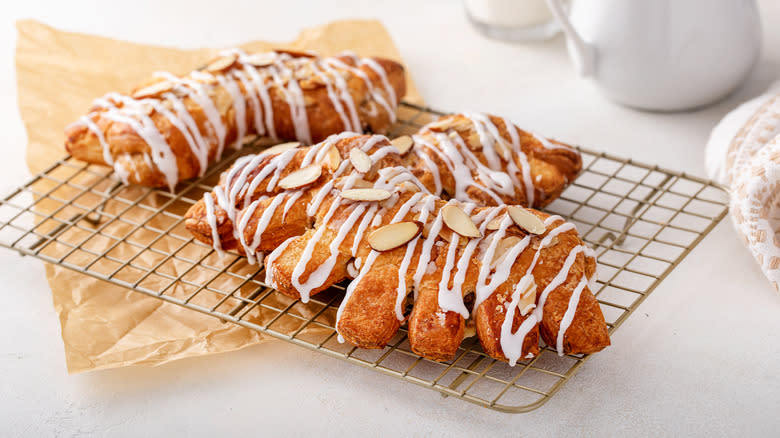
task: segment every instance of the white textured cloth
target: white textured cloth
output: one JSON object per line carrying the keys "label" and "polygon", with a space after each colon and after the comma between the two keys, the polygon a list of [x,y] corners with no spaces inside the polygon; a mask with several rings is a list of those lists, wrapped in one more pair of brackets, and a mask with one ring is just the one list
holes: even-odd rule
{"label": "white textured cloth", "polygon": [[780,81],[774,84],[765,94],[743,104],[727,115],[713,130],[706,149],[706,165],[709,176],[714,180],[728,187],[730,192],[730,211],[735,226],[766,276],[778,291],[780,283]]}

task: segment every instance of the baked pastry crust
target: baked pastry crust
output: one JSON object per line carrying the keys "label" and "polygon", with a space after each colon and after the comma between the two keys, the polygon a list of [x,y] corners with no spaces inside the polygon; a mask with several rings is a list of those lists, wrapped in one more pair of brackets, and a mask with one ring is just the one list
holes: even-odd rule
{"label": "baked pastry crust", "polygon": [[[579,173],[582,164],[580,154],[571,146],[522,130],[504,118],[485,114],[465,113],[445,116],[424,126],[414,135],[399,157],[394,154],[384,155],[377,167],[401,165],[409,169],[419,183],[434,195],[487,205],[514,204],[540,208],[552,202]],[[243,250],[234,236],[234,224],[225,210],[240,210],[243,205],[243,197],[227,202],[228,208],[214,201],[215,222],[213,227],[204,221],[189,220],[187,227],[203,242],[213,245],[212,227],[220,236],[218,244],[222,250]],[[342,157],[348,157],[352,142],[333,137]],[[190,213],[205,212],[204,201],[200,201]],[[294,168],[301,163],[292,158],[290,165]],[[257,174],[250,172],[243,178],[250,178]],[[232,169],[238,169],[242,162],[238,162]],[[227,173],[220,184],[224,187]],[[255,164],[259,167],[265,165],[262,161]],[[262,183],[256,190],[264,191]],[[308,199],[301,199],[299,203],[305,203]]]}
{"label": "baked pastry crust", "polygon": [[385,133],[395,120],[397,105],[405,93],[404,68],[398,63],[382,58],[363,58],[347,53],[334,57],[320,57],[314,54],[279,50],[271,52],[249,55],[238,49],[230,49],[223,52],[203,69],[181,77],[166,73],[157,73],[148,81],[135,89],[129,96],[111,93],[95,101],[92,110],[65,130],[65,147],[72,156],[87,162],[112,166],[122,181],[149,186],[174,188],[178,181],[203,175],[209,163],[218,161],[226,149],[241,147],[246,136],[257,135],[279,140],[296,140],[305,144],[317,143],[332,134],[344,131]]}
{"label": "baked pastry crust", "polygon": [[[384,137],[343,134],[311,147],[243,158],[228,171],[215,191],[207,194],[187,212],[186,226],[198,240],[213,244],[218,250],[237,249],[251,258],[265,258],[266,283],[285,294],[303,301],[345,279],[352,279],[338,311],[336,327],[341,338],[361,348],[383,348],[391,339],[403,321],[408,319],[410,345],[416,353],[433,360],[451,360],[466,333],[467,322],[472,322],[487,355],[513,363],[536,356],[539,351],[539,338],[562,353],[592,353],[610,344],[605,320],[589,286],[595,278],[595,256],[579,238],[573,225],[556,216],[506,205],[482,206],[471,201],[443,200],[407,167],[407,158]],[[371,241],[386,225],[395,224],[420,224],[420,233],[389,249],[379,250]],[[511,208],[518,208],[543,228],[531,232],[509,213]],[[362,172],[349,160],[357,148],[371,158],[370,168]],[[478,234],[466,230],[447,214],[453,211],[473,225]],[[319,168],[316,178],[300,178],[303,169]],[[413,303],[411,314],[404,313],[405,303]]]}
{"label": "baked pastry crust", "polygon": [[413,145],[410,153],[404,156],[404,162],[432,193],[439,193],[458,200],[474,202],[481,205],[515,204],[540,208],[552,202],[579,173],[582,166],[581,156],[577,150],[571,146],[521,129],[506,119],[494,115],[474,113],[460,113],[442,117],[424,126],[413,137]]}

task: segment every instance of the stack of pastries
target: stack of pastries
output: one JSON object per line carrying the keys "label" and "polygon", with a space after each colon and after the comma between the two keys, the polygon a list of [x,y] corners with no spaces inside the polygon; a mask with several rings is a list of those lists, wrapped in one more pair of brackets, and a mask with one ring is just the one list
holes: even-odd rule
{"label": "stack of pastries", "polygon": [[218,185],[188,210],[185,225],[196,238],[220,251],[234,250],[265,266],[265,282],[285,295],[305,301],[337,283],[350,280],[335,321],[340,340],[365,348],[382,348],[391,340],[403,322],[408,322],[410,348],[423,357],[444,362],[453,358],[464,337],[476,334],[487,355],[513,364],[539,355],[539,338],[562,354],[594,353],[610,344],[606,323],[591,289],[596,275],[596,259],[570,222],[526,207],[543,207],[556,198],[581,169],[581,159],[575,148],[517,128],[505,119],[485,114],[454,114],[425,125],[416,134],[391,140],[381,135],[362,135],[362,131],[387,132],[405,88],[402,66],[391,61],[346,55],[334,58],[284,52],[253,55],[231,49],[210,64],[216,66],[181,78],[166,74],[142,88],[167,89],[155,94],[136,91],[134,96],[110,95],[98,102],[92,112],[67,129],[69,152],[86,161],[111,165],[130,182],[174,188],[176,181],[201,174],[209,162],[219,159],[223,149],[251,133],[294,141],[274,146],[258,154],[242,156],[222,176]]}

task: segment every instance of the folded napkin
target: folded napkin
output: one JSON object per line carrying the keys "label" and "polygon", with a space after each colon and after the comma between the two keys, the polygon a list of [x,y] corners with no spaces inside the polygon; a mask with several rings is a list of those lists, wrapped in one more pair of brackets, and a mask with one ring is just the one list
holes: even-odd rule
{"label": "folded napkin", "polygon": [[706,165],[709,176],[716,181],[728,187],[730,192],[730,211],[735,226],[767,277],[778,291],[780,283],[780,80],[764,94],[743,104],[727,115],[713,130],[706,149]]}

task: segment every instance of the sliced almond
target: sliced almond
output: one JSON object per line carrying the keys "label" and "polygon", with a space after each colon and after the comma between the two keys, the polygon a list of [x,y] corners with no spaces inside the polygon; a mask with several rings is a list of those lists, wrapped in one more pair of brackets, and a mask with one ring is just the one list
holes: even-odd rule
{"label": "sliced almond", "polygon": [[339,167],[341,163],[341,156],[338,150],[335,146],[331,146],[328,150],[323,160],[325,167],[329,169],[331,172],[335,172]]}
{"label": "sliced almond", "polygon": [[408,222],[400,222],[386,225],[375,230],[368,235],[368,242],[372,249],[379,251],[388,251],[399,247],[407,243],[416,237],[422,231],[422,225],[418,222],[406,221]]}
{"label": "sliced almond", "polygon": [[264,53],[259,53],[261,54],[256,54],[252,55],[246,59],[247,63],[255,67],[266,67],[274,64],[277,61],[273,55]]}
{"label": "sliced almond", "polygon": [[132,98],[138,99],[157,96],[173,89],[174,83],[170,81],[164,80],[150,85],[138,90],[133,93]]}
{"label": "sliced almond", "polygon": [[364,189],[368,188],[372,188],[374,187],[374,183],[359,178],[354,181],[351,187],[355,189],[360,188]]}
{"label": "sliced almond", "polygon": [[466,137],[465,142],[469,148],[469,149],[477,151],[482,149],[482,145],[481,140],[477,132],[470,132]]}
{"label": "sliced almond", "polygon": [[370,188],[359,188],[357,189],[349,189],[341,192],[341,197],[347,199],[357,201],[383,201],[391,197],[392,193],[386,190]]}
{"label": "sliced almond", "polygon": [[493,219],[486,225],[486,229],[490,231],[494,231],[499,229],[502,221],[504,220],[505,216],[506,215],[499,215]]}
{"label": "sliced almond", "polygon": [[413,139],[409,136],[402,136],[392,140],[391,142],[398,150],[400,155],[404,155],[412,148],[413,144]]}
{"label": "sliced almond", "polygon": [[238,58],[239,57],[235,54],[225,56],[221,57],[210,63],[206,68],[207,72],[215,73],[220,72],[234,65]]}
{"label": "sliced almond", "polygon": [[312,90],[323,87],[327,85],[321,77],[317,76],[313,76],[313,72],[305,77],[305,79],[300,80],[299,83],[301,89],[308,90]]}
{"label": "sliced almond", "polygon": [[402,192],[420,192],[420,187],[419,187],[415,184],[408,181],[403,182],[397,186],[399,191]]}
{"label": "sliced almond", "polygon": [[[438,237],[444,241],[449,242],[451,242],[452,238],[452,234],[455,232],[450,229],[443,227],[442,227],[439,232],[439,233]],[[454,233],[457,234],[459,233]]]}
{"label": "sliced almond", "polygon": [[364,173],[368,172],[371,168],[372,164],[371,158],[363,151],[361,149],[355,148],[350,151],[349,157],[350,161],[355,169],[359,172]]}
{"label": "sliced almond", "polygon": [[321,166],[318,164],[313,164],[308,166],[307,166],[293,172],[280,180],[279,185],[282,189],[293,189],[303,187],[316,181],[321,176],[322,170]]}
{"label": "sliced almond", "polygon": [[518,206],[508,206],[507,210],[511,218],[512,218],[516,225],[532,234],[541,234],[545,232],[546,228],[542,220],[528,210]]}
{"label": "sliced almond", "polygon": [[443,221],[448,227],[460,235],[464,237],[474,238],[481,237],[481,233],[468,214],[463,211],[460,207],[453,205],[446,205],[441,210]]}
{"label": "sliced almond", "polygon": [[536,286],[535,282],[531,281],[527,289],[521,293],[520,299],[517,306],[520,311],[521,315],[524,316],[530,312],[535,306],[536,300]]}
{"label": "sliced almond", "polygon": [[531,297],[535,298],[537,289],[535,281],[529,281],[529,283],[526,287],[526,288],[521,294],[521,298],[527,299],[527,298]]}
{"label": "sliced almond", "polygon": [[529,303],[523,307],[522,304],[522,300],[517,307],[521,309],[520,311],[521,315],[521,316],[525,316],[533,310],[536,306],[536,304],[532,302]]}
{"label": "sliced almond", "polygon": [[442,118],[438,120],[427,125],[426,127],[431,130],[438,131],[444,131],[450,128],[452,123],[452,119],[448,117],[446,118]]}
{"label": "sliced almond", "polygon": [[218,81],[214,75],[207,73],[202,73],[198,75],[197,76],[193,75],[193,79],[197,82],[199,83],[213,85],[217,85]]}
{"label": "sliced almond", "polygon": [[245,136],[242,140],[242,144],[248,144],[252,143],[258,139],[260,137],[259,136],[255,134]]}
{"label": "sliced almond", "polygon": [[511,159],[511,151],[509,147],[505,142],[500,139],[494,143],[494,148],[497,154],[505,160]]}
{"label": "sliced almond", "polygon": [[509,236],[504,238],[497,244],[496,249],[494,253],[492,262],[491,263],[491,267],[495,267],[503,261],[508,251],[513,247],[518,244],[521,240],[518,236]]}
{"label": "sliced almond", "polygon": [[289,143],[284,143],[269,147],[269,148],[265,149],[262,153],[268,155],[275,155],[280,154],[289,150],[294,149],[300,146],[300,142],[287,142]]}

